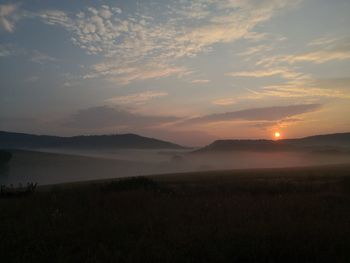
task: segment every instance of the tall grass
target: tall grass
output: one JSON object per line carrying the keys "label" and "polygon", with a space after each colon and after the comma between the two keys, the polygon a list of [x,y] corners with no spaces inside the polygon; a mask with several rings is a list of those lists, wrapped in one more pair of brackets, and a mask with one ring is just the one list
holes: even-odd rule
{"label": "tall grass", "polygon": [[319,175],[305,173],[303,176],[296,172],[284,173],[279,176],[271,177],[260,174],[255,177],[236,176],[229,179],[212,174],[221,180],[197,180],[184,182],[180,180],[157,180],[146,177],[68,187],[56,187],[48,191],[40,191],[23,198],[0,199],[0,256],[3,262],[348,262],[350,254],[350,183],[348,171],[338,171],[328,172],[320,170]]}

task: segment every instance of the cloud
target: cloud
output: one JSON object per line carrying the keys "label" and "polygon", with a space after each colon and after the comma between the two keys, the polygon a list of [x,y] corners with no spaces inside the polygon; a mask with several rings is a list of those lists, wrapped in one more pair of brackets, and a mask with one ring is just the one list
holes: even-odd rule
{"label": "cloud", "polygon": [[332,88],[322,88],[306,86],[298,86],[287,84],[283,84],[281,85],[273,85],[264,87],[260,92],[258,90],[257,94],[264,96],[278,97],[285,98],[289,98],[312,97],[318,97],[339,98],[344,98],[342,99],[350,98],[350,94],[338,89]]}
{"label": "cloud", "polygon": [[287,55],[279,55],[261,59],[255,64],[263,67],[263,69],[250,71],[244,71],[227,73],[226,76],[258,78],[266,77],[279,76],[287,80],[285,83],[272,85],[268,85],[257,90],[251,90],[254,94],[255,98],[259,99],[267,97],[292,98],[333,98],[346,99],[350,98],[350,94],[347,88],[343,87],[338,87],[333,84],[324,85],[322,81],[313,79],[310,75],[299,72],[291,68],[291,65],[303,62],[318,64],[324,63],[329,61],[350,59],[350,37],[345,37],[339,38],[323,37],[312,41],[307,45],[313,49],[302,53]]}
{"label": "cloud", "polygon": [[269,68],[267,69],[252,71],[243,71],[228,73],[224,74],[227,76],[238,77],[250,77],[259,78],[276,76],[277,75],[282,77],[286,79],[293,79],[291,80],[300,79],[304,79],[308,76],[302,73],[296,72],[287,68]]}
{"label": "cloud", "polygon": [[[178,50],[173,50],[172,56],[194,56],[199,53],[208,51],[213,44],[220,43],[228,43],[233,42],[239,39],[251,37],[252,33],[251,31],[255,26],[268,20],[279,10],[290,6],[290,2],[286,1],[208,1],[206,5],[202,5],[202,9],[211,11],[206,16],[206,20],[201,23],[195,23],[198,25],[193,27],[188,27],[182,32],[176,35],[174,39]],[[187,21],[193,16],[185,17],[178,16],[177,21]],[[186,5],[180,5],[180,10],[188,8]],[[177,16],[180,11],[175,12]]]}
{"label": "cloud", "polygon": [[282,59],[288,62],[288,63],[292,64],[300,62],[310,62],[318,64],[321,64],[329,61],[338,60],[345,60],[350,59],[350,49],[348,50],[322,50],[313,52],[309,52],[296,55],[292,56],[286,56],[286,57]]}
{"label": "cloud", "polygon": [[140,67],[132,69],[128,68],[121,74],[119,73],[109,79],[115,81],[122,85],[126,85],[133,81],[138,81],[152,79],[157,79],[167,77],[173,75],[180,77],[190,74],[192,72],[185,67],[181,67],[168,65],[145,65]]}
{"label": "cloud", "polygon": [[194,79],[196,80],[192,80],[191,83],[196,84],[203,84],[208,83],[211,81],[207,79]]}
{"label": "cloud", "polygon": [[258,61],[256,65],[261,65],[270,67],[279,65],[283,64],[294,64],[302,62],[308,62],[318,64],[327,63],[325,62],[340,60],[346,60],[350,59],[350,37],[345,37],[341,38],[319,38],[309,43],[309,46],[314,49],[304,52],[295,54],[287,55],[281,55],[264,58]]}
{"label": "cloud", "polygon": [[317,63],[318,64],[323,63],[334,60],[345,60],[350,59],[350,37],[338,39],[324,38],[318,39],[311,42],[311,46],[316,46],[319,50],[307,52],[299,54],[292,56],[288,56],[284,58],[287,62],[291,64],[304,61],[309,62]]}
{"label": "cloud", "polygon": [[288,118],[277,121],[259,121],[251,123],[250,124],[249,122],[250,126],[264,130],[279,129],[283,129],[290,126],[294,125],[296,123],[302,122],[303,120],[304,119],[296,118]]}
{"label": "cloud", "polygon": [[[21,10],[26,18],[38,18],[47,25],[62,27],[70,33],[72,43],[81,49],[85,50],[87,54],[99,56],[100,62],[86,68],[85,78],[92,78],[103,77],[122,85],[126,85],[134,81],[162,78],[172,76],[180,77],[193,73],[190,69],[176,65],[180,59],[194,57],[204,52],[210,52],[215,44],[221,43],[223,44],[232,43],[240,39],[262,40],[266,34],[254,32],[254,28],[267,21],[278,12],[296,5],[299,1],[282,0],[278,1],[272,0],[223,1],[219,0],[197,1],[190,1],[176,0],[168,4],[161,5],[162,12],[155,17],[154,11],[148,11],[150,7],[149,3],[141,3],[142,12],[137,12],[125,14],[117,7],[105,5],[89,7],[76,13],[70,13],[59,10],[44,10],[33,12]],[[1,18],[7,26],[8,31],[13,31],[15,26],[8,26],[9,18],[18,8],[14,5],[3,5],[2,9]],[[193,83],[207,83],[209,80],[194,80]],[[257,51],[249,50],[249,53]]]}
{"label": "cloud", "polygon": [[321,108],[321,104],[298,104],[300,105],[278,106],[259,108],[255,108],[237,111],[223,113],[213,114],[195,118],[189,119],[183,122],[182,125],[200,124],[204,124],[218,122],[227,122],[240,120],[255,121],[274,121],[306,113],[315,111]]}
{"label": "cloud", "polygon": [[40,18],[41,18],[43,22],[49,25],[58,25],[63,27],[70,31],[75,30],[76,28],[74,20],[69,17],[64,11],[56,10],[44,10],[46,11],[41,11],[35,15]]}
{"label": "cloud", "polygon": [[336,43],[336,42],[340,39],[328,36],[324,36],[313,40],[309,43],[308,42],[308,46],[324,46]]}
{"label": "cloud", "polygon": [[254,55],[258,53],[271,51],[272,49],[272,47],[271,46],[263,45],[257,45],[259,46],[250,47],[248,48],[244,51],[237,54],[237,55],[242,56],[250,56]]}
{"label": "cloud", "polygon": [[25,50],[21,49],[15,45],[11,44],[0,44],[0,57],[6,57],[20,55],[26,53]]}
{"label": "cloud", "polygon": [[[231,43],[239,39],[260,39],[264,37],[262,33],[257,33],[253,31],[256,26],[270,19],[276,12],[295,5],[298,1],[292,1],[283,0],[277,1],[271,0],[223,1],[219,0],[201,1],[190,1],[176,0],[170,4],[162,5],[163,10],[154,17],[154,12],[147,12],[150,7],[148,3],[141,3],[143,12],[124,14],[119,8],[106,5],[95,7],[89,7],[75,14],[71,14],[58,10],[43,10],[36,15],[46,24],[63,27],[70,32],[73,44],[84,50],[89,54],[102,56],[101,62],[90,67],[85,77],[105,77],[111,80],[116,80],[121,84],[127,84],[133,81],[164,77],[173,75],[182,76],[184,72],[188,73],[192,71],[175,66],[177,59],[197,56],[198,54],[212,50],[213,45],[219,43]],[[104,71],[98,70],[104,64]]]}
{"label": "cloud", "polygon": [[212,104],[221,106],[225,106],[232,105],[236,103],[236,99],[230,98],[226,98],[222,99],[218,99],[213,101]]}
{"label": "cloud", "polygon": [[144,115],[127,111],[127,110],[119,108],[106,106],[98,106],[80,110],[68,117],[64,123],[64,126],[73,128],[84,129],[94,129],[110,127],[137,128],[143,128],[159,126],[168,123],[178,120],[178,118],[173,116],[158,116]]}
{"label": "cloud", "polygon": [[43,64],[47,62],[56,62],[59,60],[57,59],[37,50],[29,50],[16,46],[18,45],[10,44],[0,44],[0,57],[21,56],[25,57],[27,59],[32,62]]}
{"label": "cloud", "polygon": [[43,64],[47,62],[56,62],[57,60],[57,59],[48,55],[37,50],[33,50],[35,51],[32,51],[30,56],[31,61],[36,63]]}
{"label": "cloud", "polygon": [[121,85],[126,85],[133,81],[136,81],[152,79],[157,79],[167,77],[171,75],[175,75],[179,77],[186,75],[191,74],[191,71],[184,67],[156,64],[146,64],[138,66],[132,67],[116,65],[114,62],[110,63],[101,63],[97,64],[92,67],[93,71],[89,73],[84,76],[85,79],[99,77],[107,77],[111,81],[115,82]]}
{"label": "cloud", "polygon": [[108,102],[119,105],[126,104],[142,104],[153,99],[163,97],[168,95],[168,93],[159,91],[146,91],[144,92],[131,94],[123,96],[114,97],[106,100],[106,102]]}
{"label": "cloud", "polygon": [[18,5],[16,4],[2,4],[4,5],[0,5],[0,27],[4,30],[8,32],[13,32],[15,28],[15,24],[18,19],[19,19],[15,14],[18,9]]}
{"label": "cloud", "polygon": [[251,40],[249,41],[256,42],[266,39],[268,35],[267,33],[259,33],[251,31],[252,32],[248,32],[244,37],[244,39]]}
{"label": "cloud", "polygon": [[240,99],[261,99],[265,97],[293,98],[329,98],[346,99],[350,99],[350,93],[349,89],[350,85],[350,78],[334,78],[332,79],[313,79],[307,80],[303,82],[298,83],[297,81],[293,82],[293,81],[275,85],[269,85],[262,88],[258,90],[246,89],[253,94],[252,95],[244,96],[237,98]]}

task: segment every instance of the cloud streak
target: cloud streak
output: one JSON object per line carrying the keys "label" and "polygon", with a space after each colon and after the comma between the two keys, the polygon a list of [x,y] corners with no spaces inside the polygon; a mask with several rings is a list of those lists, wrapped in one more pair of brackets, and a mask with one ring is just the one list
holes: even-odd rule
{"label": "cloud streak", "polygon": [[183,122],[182,125],[205,124],[219,122],[227,122],[243,120],[250,121],[274,121],[281,120],[285,118],[294,116],[315,111],[321,108],[322,104],[297,104],[299,105],[278,106],[259,108],[255,108],[223,113],[213,114],[195,118],[189,119]]}
{"label": "cloud streak", "polygon": [[253,71],[243,71],[228,73],[224,74],[227,76],[236,77],[241,77],[260,78],[267,77],[280,76],[286,79],[293,79],[291,80],[299,79],[303,78],[302,79],[306,78],[305,74],[294,71],[287,68],[270,68],[266,69]]}
{"label": "cloud streak", "polygon": [[283,64],[294,64],[298,63],[307,62],[316,64],[320,64],[332,61],[350,60],[350,37],[344,37],[342,38],[335,39],[329,38],[321,38],[310,42],[309,45],[313,49],[305,52],[288,55],[283,55],[271,56],[266,58],[260,59],[257,63],[257,65],[261,65],[266,67],[277,66]]}
{"label": "cloud streak", "polygon": [[210,82],[210,80],[206,79],[195,79],[191,81],[191,83],[196,84],[205,84]]}
{"label": "cloud streak", "polygon": [[309,86],[302,86],[302,87],[289,84],[283,84],[281,85],[273,85],[264,87],[261,91],[256,91],[256,95],[261,95],[261,97],[271,97],[290,98],[321,97],[349,99],[350,98],[350,94],[338,89],[332,88],[321,88]]}
{"label": "cloud streak", "polygon": [[146,91],[144,92],[131,94],[123,96],[114,97],[106,100],[106,102],[107,102],[119,105],[124,104],[143,104],[149,101],[157,98],[164,97],[168,95],[168,93],[160,91]]}
{"label": "cloud streak", "polygon": [[224,99],[219,99],[212,101],[212,104],[222,106],[226,106],[235,104],[237,101],[236,99],[230,98],[222,98]]}
{"label": "cloud streak", "polygon": [[134,113],[117,107],[102,106],[98,106],[80,110],[68,117],[64,123],[64,126],[72,128],[83,129],[99,129],[109,127],[121,128],[134,129],[141,129],[155,127],[178,120],[178,118],[173,116],[165,116],[143,115],[138,113]]}
{"label": "cloud streak", "polygon": [[16,4],[3,4],[5,5],[0,5],[0,27],[4,30],[8,32],[13,32],[15,29],[15,25],[17,21],[19,18],[20,17],[16,16],[16,12],[18,9],[18,5]]}

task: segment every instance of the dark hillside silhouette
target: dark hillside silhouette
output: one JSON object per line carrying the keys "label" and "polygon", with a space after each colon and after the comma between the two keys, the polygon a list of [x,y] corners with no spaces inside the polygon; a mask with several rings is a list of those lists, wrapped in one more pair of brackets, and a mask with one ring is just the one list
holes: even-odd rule
{"label": "dark hillside silhouette", "polygon": [[152,138],[145,137],[134,134],[99,135],[81,136],[65,137],[41,135],[35,135],[20,133],[8,132],[0,131],[0,147],[5,148],[25,148],[29,149],[42,148],[65,148],[88,149],[128,149],[126,148],[135,149],[180,149],[185,147],[176,144]]}
{"label": "dark hillside silhouette", "polygon": [[327,151],[331,150],[335,151],[350,152],[350,133],[340,133],[334,134],[312,136],[303,138],[293,139],[271,140],[218,140],[209,145],[202,148],[193,153],[205,153],[225,151],[273,151],[277,150],[284,151],[310,150],[313,151]]}

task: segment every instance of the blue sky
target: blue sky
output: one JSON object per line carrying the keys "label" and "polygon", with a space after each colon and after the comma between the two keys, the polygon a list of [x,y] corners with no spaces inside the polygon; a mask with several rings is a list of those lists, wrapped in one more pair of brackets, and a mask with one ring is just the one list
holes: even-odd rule
{"label": "blue sky", "polygon": [[220,138],[270,138],[274,131],[280,131],[283,137],[298,137],[321,133],[350,131],[350,15],[350,2],[345,0],[326,1],[318,0],[299,1],[271,0],[224,1],[220,0],[126,1],[0,1],[0,130],[61,135],[115,133],[132,132],[174,141],[182,144],[201,145]]}

